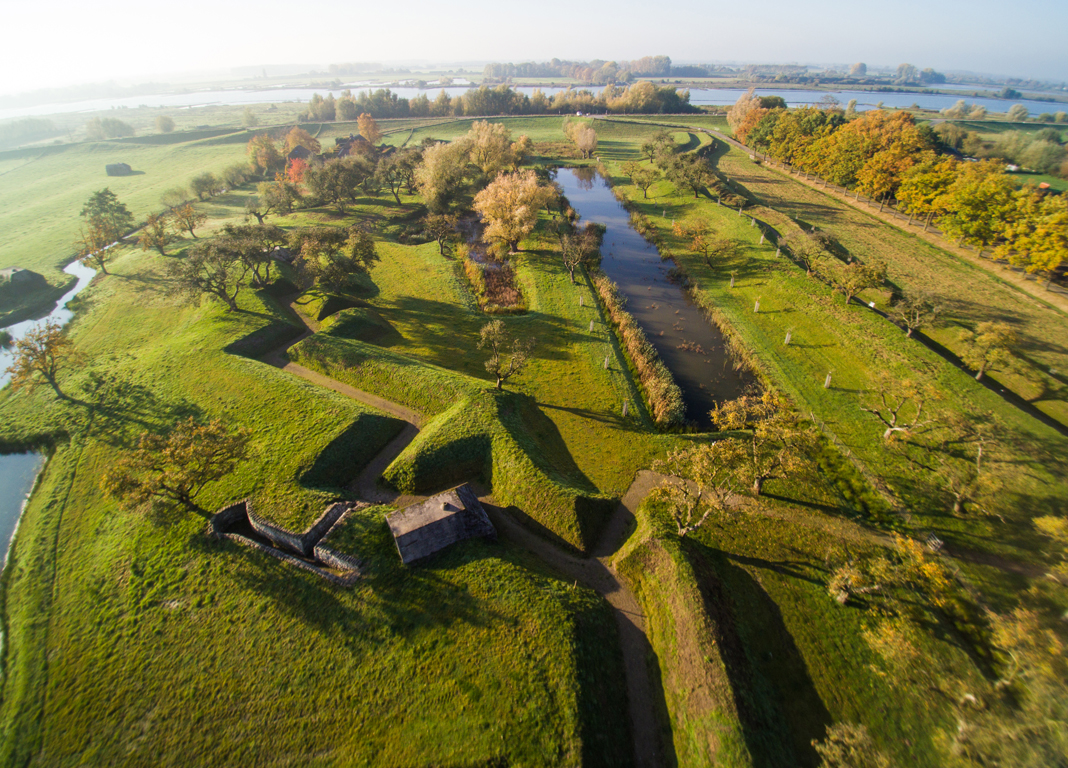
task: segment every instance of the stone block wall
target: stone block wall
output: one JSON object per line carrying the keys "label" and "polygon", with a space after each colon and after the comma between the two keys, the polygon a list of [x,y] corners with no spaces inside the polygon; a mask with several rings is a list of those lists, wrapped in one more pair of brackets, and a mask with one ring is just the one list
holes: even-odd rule
{"label": "stone block wall", "polygon": [[[302,534],[297,534],[269,522],[255,513],[249,500],[245,499],[222,508],[212,517],[209,525],[212,535],[230,540],[261,551],[342,586],[351,586],[360,576],[360,559],[330,548],[326,543],[330,535],[345,518],[349,511],[366,506],[364,502],[339,502],[332,505]],[[229,530],[243,518],[247,518],[252,528],[275,546],[270,546]],[[295,555],[315,559],[324,569]],[[324,568],[333,568],[343,573],[334,573]]]}

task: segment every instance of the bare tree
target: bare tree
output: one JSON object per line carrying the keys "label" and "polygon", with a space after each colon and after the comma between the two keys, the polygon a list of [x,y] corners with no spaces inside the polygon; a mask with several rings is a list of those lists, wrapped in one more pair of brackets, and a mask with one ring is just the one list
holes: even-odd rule
{"label": "bare tree", "polygon": [[942,313],[942,306],[938,304],[933,296],[923,292],[915,292],[904,297],[893,305],[888,313],[893,321],[907,330],[906,336],[911,337],[913,331],[936,324]]}
{"label": "bare tree", "polygon": [[686,449],[678,449],[654,465],[654,469],[671,475],[680,481],[663,486],[658,495],[668,503],[677,527],[678,536],[683,537],[700,528],[713,513],[727,513],[741,485],[739,469],[745,461],[745,449],[739,440],[723,439],[717,441]]}
{"label": "bare tree", "polygon": [[579,267],[594,263],[599,253],[600,241],[600,234],[596,224],[588,223],[581,232],[561,235],[561,250],[563,263],[569,274],[571,284],[575,285],[575,272]]}
{"label": "bare tree", "polygon": [[896,434],[916,433],[933,424],[932,420],[924,415],[925,400],[931,395],[910,382],[905,382],[890,389],[885,388],[880,391],[880,402],[861,407],[862,410],[872,415],[886,427],[882,439],[889,440]]}
{"label": "bare tree", "polygon": [[525,339],[513,338],[506,329],[503,321],[498,319],[488,323],[480,330],[480,339],[477,345],[479,349],[489,349],[491,357],[485,364],[486,370],[495,377],[497,390],[503,389],[504,382],[516,375],[524,368],[531,358],[537,340],[533,337]]}

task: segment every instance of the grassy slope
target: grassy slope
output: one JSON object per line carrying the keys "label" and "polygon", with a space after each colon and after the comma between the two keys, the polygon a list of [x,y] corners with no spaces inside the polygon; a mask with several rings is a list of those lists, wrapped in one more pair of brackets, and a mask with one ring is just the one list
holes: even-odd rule
{"label": "grassy slope", "polygon": [[[981,321],[994,319],[1009,323],[1020,336],[1019,352],[1028,376],[999,371],[991,376],[1064,424],[1068,422],[1068,387],[1048,370],[1068,370],[1068,320],[1064,314],[987,272],[895,227],[888,226],[867,215],[750,161],[735,150],[719,159],[719,167],[735,182],[751,192],[759,201],[811,228],[813,224],[834,237],[847,252],[862,260],[882,257],[889,265],[889,280],[906,293],[922,289],[938,296],[944,304],[950,323],[928,332],[931,337],[954,352],[960,352],[959,333],[962,328],[973,328]],[[866,298],[885,306],[885,298],[874,293]]]}
{"label": "grassy slope", "polygon": [[[234,163],[244,161],[247,135],[241,132],[230,136],[191,140],[184,133],[162,137],[170,143],[148,143],[155,137],[58,146],[40,150],[22,150],[17,153],[28,161],[0,177],[0,268],[15,265],[40,272],[53,283],[66,279],[58,267],[72,258],[81,220],[77,215],[89,194],[106,187],[111,189],[139,221],[161,209],[160,195],[171,187],[187,185],[192,177],[203,172],[217,172]],[[103,170],[106,163],[125,162],[144,174],[109,178]]]}
{"label": "grassy slope", "polygon": [[[494,754],[476,722],[483,711],[509,712],[505,730],[514,743],[510,761],[548,765],[579,748],[596,765],[593,735],[619,740],[620,717],[596,725],[572,716],[576,699],[587,713],[623,696],[609,691],[599,706],[590,704],[602,681],[619,678],[614,659],[583,644],[604,626],[599,608],[531,571],[521,555],[470,544],[432,565],[426,581],[399,585],[380,521],[363,516],[341,541],[363,542],[374,564],[368,590],[339,594],[312,578],[199,538],[200,521],[182,520],[179,537],[98,504],[92,475],[112,449],[77,440],[56,452],[27,516],[9,579],[7,615],[18,630],[11,638],[4,720],[26,728],[20,748],[35,749],[37,694],[47,678],[50,689],[45,726],[85,734],[85,713],[107,713],[107,725],[95,732],[98,762],[117,754],[116,729],[157,749],[223,749],[245,733],[237,729],[211,735],[169,711],[169,735],[161,735],[149,702],[127,692],[128,672],[105,664],[115,647],[79,628],[87,615],[109,631],[123,629],[135,678],[160,663],[175,690],[193,689],[207,722],[251,701],[253,726],[288,717],[294,727],[257,742],[247,757],[254,762],[273,744],[282,744],[277,762],[306,762],[310,734],[338,734],[323,763],[375,760],[403,765],[441,758],[428,744],[458,745],[455,760],[480,760]],[[812,761],[806,745],[832,718],[866,721],[880,745],[904,761],[914,758],[900,741],[911,740],[921,762],[937,714],[907,710],[868,670],[858,635],[860,619],[830,602],[820,576],[833,536],[857,538],[809,507],[792,508],[786,521],[746,521],[729,530],[706,531],[686,547],[668,546],[674,575],[644,595],[661,665],[672,665],[675,595],[686,594],[692,617],[697,584],[709,618],[689,647],[693,674],[730,684],[717,690],[720,704],[687,713],[681,686],[668,692],[680,759],[715,737],[737,761],[776,761],[785,742],[801,765]],[[713,204],[672,197],[667,183],[653,189],[645,213],[666,229],[671,218],[696,209],[750,244],[735,291],[726,288],[725,270],[710,272],[685,255],[680,260],[789,392],[828,422],[871,466],[895,479],[893,465],[884,460],[875,431],[857,412],[858,389],[885,370],[913,366],[919,351],[857,308],[847,311],[790,266],[774,260],[741,219],[716,211]],[[673,441],[614,424],[610,414],[619,394],[633,387],[617,363],[609,373],[600,368],[604,339],[586,339],[592,294],[580,309],[562,270],[549,254],[535,249],[520,260],[517,271],[533,312],[507,321],[536,331],[551,353],[515,382],[515,398],[538,406],[515,408],[526,437],[566,476],[582,476],[605,493],[619,493],[635,470]],[[343,355],[358,352],[375,365],[349,371],[354,383],[440,416],[482,373],[471,335],[481,322],[452,269],[431,247],[384,246],[366,302],[393,330],[373,332],[363,344],[367,320],[338,318],[324,327]],[[1039,466],[1038,479],[1015,488],[1022,512],[1008,524],[926,518],[973,546],[1028,557],[1034,543],[1017,521],[1059,499],[1050,471]],[[954,404],[996,410],[1013,437],[1025,445],[1060,440],[932,360]],[[331,399],[319,390],[282,391],[284,377],[263,384],[287,406],[274,413],[230,393],[242,418],[272,420],[297,435],[287,409],[303,398]],[[601,158],[610,164],[637,157],[641,140],[658,128],[599,124]],[[327,668],[353,690],[352,699],[320,699],[291,667]],[[48,576],[56,530],[64,541],[93,541],[93,561],[83,564],[74,546],[64,547],[55,607],[51,582],[23,568],[32,561]],[[328,730],[342,719],[299,714],[348,706],[360,710],[372,696],[388,712],[344,733]],[[417,712],[379,665],[362,678],[372,646],[430,703]],[[294,449],[285,466],[305,467],[353,420],[340,418],[330,436],[309,429],[311,442]],[[43,666],[44,650],[71,659],[72,643],[87,643],[86,679]],[[148,313],[158,300],[148,275],[115,291]],[[768,491],[840,514],[826,491],[772,486]],[[734,639],[721,668],[704,658],[701,643],[725,627]],[[198,673],[177,671],[150,649],[160,636],[169,654],[196,651]],[[191,384],[196,406],[213,413],[231,400],[214,401],[218,381]],[[310,488],[296,488],[286,507],[311,515],[324,496]],[[108,278],[93,295],[77,334],[106,309],[99,299],[118,279]],[[201,321],[229,340],[245,334],[213,310]],[[258,363],[220,355],[234,364],[226,376],[267,376]],[[998,571],[971,569],[991,591],[1014,589]],[[385,723],[392,717],[419,735],[411,753]],[[454,693],[452,680],[478,676],[480,701]],[[267,455],[240,482],[275,474]],[[846,381],[828,392],[820,387],[828,364]],[[545,120],[538,141],[557,141],[559,124]],[[122,694],[110,708],[101,682],[109,677]],[[20,418],[10,429],[25,438],[39,426]],[[777,345],[786,326],[795,328],[796,349]],[[524,705],[528,698],[558,714],[550,720]],[[476,712],[471,721],[455,717],[458,702]],[[517,628],[537,635],[537,646],[523,645]],[[511,124],[514,133],[535,131],[527,119]],[[388,214],[389,205],[374,204],[360,213]],[[134,534],[124,539],[117,526],[130,519]],[[759,295],[767,311],[752,315],[752,301]],[[553,700],[549,688],[579,692]],[[934,648],[954,665],[953,649]],[[334,216],[300,213],[292,221]],[[124,333],[138,334],[136,313]],[[52,610],[52,622],[29,621]],[[263,299],[262,314],[276,314]]]}
{"label": "grassy slope", "polygon": [[[721,312],[772,375],[806,410],[814,412],[877,474],[903,495],[919,524],[935,530],[942,537],[968,549],[996,552],[1024,560],[1036,558],[1039,547],[1029,522],[1031,517],[1063,501],[1063,488],[1055,480],[1062,472],[1062,458],[1068,448],[1064,437],[1009,404],[919,344],[906,338],[889,323],[859,307],[844,308],[840,297],[804,275],[803,269],[776,257],[772,245],[759,246],[759,230],[749,226],[748,219],[717,206],[712,200],[677,197],[666,181],[651,189],[648,201],[618,178],[623,190],[664,233],[670,230],[670,220],[698,216],[709,218],[721,233],[740,239],[745,245],[742,257],[711,269],[667,234],[676,257],[695,282],[702,297]],[[878,427],[858,408],[890,377],[931,382],[943,396],[938,407],[970,414],[992,412],[999,423],[1001,439],[1008,452],[1028,461],[1026,472],[1008,464],[1010,494],[1003,496],[1006,524],[990,518],[954,519],[943,513],[945,501],[939,490],[907,473],[882,444]],[[1063,326],[1052,316],[1047,338],[1056,338]],[[634,156],[622,151],[607,158],[611,164]],[[833,371],[833,388],[822,389],[826,372]],[[989,282],[984,273],[973,270],[969,273],[981,284]],[[780,342],[789,328],[794,342],[787,348]],[[736,271],[736,289],[729,289],[729,272]],[[752,313],[756,299],[761,299],[761,313]],[[988,290],[1002,290],[999,282]],[[790,226],[782,216],[780,226]]]}
{"label": "grassy slope", "polygon": [[256,431],[253,456],[237,473],[204,493],[207,509],[250,493],[265,516],[295,528],[304,527],[381,446],[400,425],[342,397],[222,349],[259,331],[244,352],[270,347],[292,331],[271,298],[242,293],[243,314],[227,315],[214,305],[178,307],[160,293],[161,258],[129,251],[86,295],[71,333],[95,372],[112,376],[112,385],[94,390],[88,369],[63,379],[66,389],[84,404],[47,405],[48,397],[2,394],[4,440],[17,441],[64,428],[71,439],[57,450],[29,509],[4,584],[11,629],[3,713],[5,743],[18,763],[35,754],[49,764],[136,762],[146,755],[180,764],[216,764],[237,754],[255,763],[306,764],[311,753],[319,763],[421,765],[433,760],[543,764],[626,761],[622,694],[590,688],[592,681],[621,680],[613,643],[591,642],[615,631],[604,604],[587,591],[564,589],[516,551],[471,543],[415,573],[399,568],[380,513],[362,515],[348,549],[372,562],[369,579],[347,592],[253,552],[204,539],[201,517],[156,518],[120,511],[97,490],[97,477],[142,428],[163,428],[185,414],[218,416]]}

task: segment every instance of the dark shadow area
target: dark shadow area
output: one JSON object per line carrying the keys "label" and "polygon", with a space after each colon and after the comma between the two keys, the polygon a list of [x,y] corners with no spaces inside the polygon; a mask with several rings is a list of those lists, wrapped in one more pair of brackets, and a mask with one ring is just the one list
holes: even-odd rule
{"label": "dark shadow area", "polygon": [[404,422],[387,416],[367,413],[361,415],[319,453],[314,462],[299,478],[301,486],[336,490],[340,492],[357,478],[364,466],[372,457],[365,457],[364,436],[370,434],[377,438],[390,432],[388,439],[383,439],[384,445],[403,429]]}
{"label": "dark shadow area", "polygon": [[[820,762],[810,742],[823,738],[832,718],[815,688],[803,657],[783,621],[780,609],[755,579],[744,569],[731,562],[741,560],[687,538],[682,542],[697,575],[705,607],[718,631],[717,642],[721,649],[742,724],[744,737],[756,768],[805,767],[815,766]],[[774,569],[792,577],[800,576],[794,569],[781,569],[781,565]],[[758,567],[767,565],[755,560],[745,559]]]}

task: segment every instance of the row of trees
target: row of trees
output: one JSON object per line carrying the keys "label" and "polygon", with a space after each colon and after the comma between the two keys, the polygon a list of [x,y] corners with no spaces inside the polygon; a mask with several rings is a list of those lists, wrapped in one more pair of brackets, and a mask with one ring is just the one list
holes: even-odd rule
{"label": "row of trees", "polygon": [[378,119],[404,117],[430,117],[565,114],[578,112],[615,113],[681,113],[698,111],[689,102],[689,92],[669,86],[658,86],[645,80],[623,86],[607,85],[599,94],[586,89],[567,89],[549,97],[538,88],[529,96],[504,85],[495,87],[483,86],[466,90],[463,94],[451,95],[443,89],[434,100],[423,93],[411,99],[402,98],[387,88],[354,94],[346,90],[341,97],[313,95],[303,119],[313,121],[354,120],[359,114],[366,113]]}
{"label": "row of trees", "polygon": [[799,169],[877,199],[896,198],[905,212],[931,220],[952,238],[981,247],[992,247],[1029,271],[1050,276],[1068,259],[1068,201],[1061,195],[1029,187],[1020,188],[999,162],[964,162],[940,153],[936,135],[927,126],[917,126],[909,113],[874,110],[848,122],[839,111],[808,108],[790,111],[764,108],[753,97],[743,96],[727,116],[739,139]]}
{"label": "row of trees", "polygon": [[293,264],[295,274],[304,287],[317,286],[328,293],[344,290],[358,275],[366,274],[378,257],[373,237],[365,227],[355,224],[348,227],[304,227],[289,231],[267,224],[227,225],[219,236],[193,246],[187,256],[170,263],[168,269],[172,292],[191,301],[199,301],[205,295],[226,305],[229,312],[238,310],[237,297],[248,281],[255,287],[266,287],[271,282],[271,267],[278,255],[278,249],[284,246],[296,254]]}

